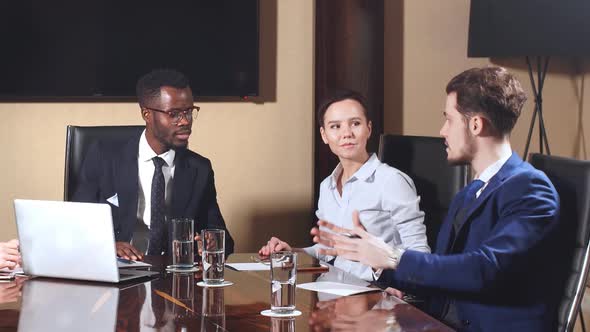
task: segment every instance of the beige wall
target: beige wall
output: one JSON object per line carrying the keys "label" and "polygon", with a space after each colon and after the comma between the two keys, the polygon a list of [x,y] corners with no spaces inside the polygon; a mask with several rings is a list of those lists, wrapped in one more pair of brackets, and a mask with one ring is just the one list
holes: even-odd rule
{"label": "beige wall", "polygon": [[[238,251],[253,251],[272,233],[301,245],[310,240],[307,234],[312,206],[312,174],[313,40],[314,0],[262,0],[263,17],[260,25],[263,29],[261,68],[262,75],[273,82],[263,81],[262,85],[272,91],[272,101],[261,104],[247,103],[204,103],[191,140],[191,148],[211,159],[215,170],[219,204],[236,241]],[[488,59],[467,59],[466,54],[469,0],[440,1],[436,0],[385,0],[385,132],[437,136],[441,124],[445,94],[443,88],[452,76],[467,68],[490,64]],[[65,128],[67,124],[90,125],[141,124],[137,106],[131,103],[1,103],[0,108],[0,139],[3,149],[3,157],[0,166],[0,240],[16,236],[12,204],[13,198],[62,199]],[[554,154],[587,159],[586,144],[590,138],[582,133],[590,120],[585,111],[590,101],[582,99],[589,88],[581,89],[581,72],[589,68],[588,62],[554,61],[546,82],[544,104],[547,130]],[[522,154],[533,106],[529,100],[513,134],[514,148]],[[531,94],[523,59],[493,59],[494,63],[503,65],[516,74]],[[269,33],[265,24],[274,26]],[[535,150],[537,135],[533,135]]]}
{"label": "beige wall", "polygon": [[[386,90],[403,88],[402,101],[386,97],[385,132],[400,133],[399,124],[395,122],[401,120],[403,124],[401,132],[408,135],[437,136],[442,122],[442,112],[446,95],[444,89],[451,77],[468,68],[487,65],[491,63],[504,66],[517,76],[527,91],[529,99],[515,128],[512,137],[513,147],[519,154],[523,154],[533,108],[531,87],[524,59],[503,59],[467,58],[467,38],[469,18],[469,0],[442,1],[434,0],[396,0],[386,3],[386,21],[391,30],[386,35],[386,48],[392,56],[387,59],[385,80]],[[577,63],[573,60],[555,59],[550,64],[550,72],[547,76],[544,91],[544,116],[552,154],[587,159],[586,145],[590,142],[590,135],[584,136],[584,128],[590,126],[590,116],[584,112],[589,106],[590,101],[583,99],[589,88],[582,89],[582,75],[578,73],[588,69],[588,61]],[[538,132],[534,131],[533,152],[538,151]],[[402,74],[394,72],[398,62],[402,62]],[[399,48],[403,49],[398,56],[395,50]],[[403,39],[398,38],[396,34],[401,34]],[[395,24],[401,20],[404,24]]]}
{"label": "beige wall", "polygon": [[[277,27],[266,27],[277,31],[266,35],[276,40],[265,40],[262,46],[262,62],[276,60],[276,64],[260,63],[267,68],[275,68],[277,73],[263,74],[274,79],[275,101],[260,104],[236,102],[232,103],[209,102],[200,104],[202,108],[191,138],[190,148],[211,159],[215,172],[219,203],[229,228],[235,238],[237,251],[254,251],[272,233],[279,234],[290,240],[299,242],[308,240],[309,213],[312,208],[312,162],[313,54],[313,0],[262,0],[261,5],[265,15],[276,15],[275,19],[262,18]],[[0,140],[3,150],[0,166],[0,241],[16,236],[12,203],[13,198],[23,198],[61,200],[63,193],[63,177],[65,130],[67,124],[88,125],[141,124],[138,106],[132,103],[1,103],[0,108]],[[276,51],[264,49],[276,46]]]}

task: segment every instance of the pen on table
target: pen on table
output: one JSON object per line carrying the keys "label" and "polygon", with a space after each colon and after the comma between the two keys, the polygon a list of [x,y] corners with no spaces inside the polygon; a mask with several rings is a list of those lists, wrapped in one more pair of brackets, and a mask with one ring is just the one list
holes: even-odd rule
{"label": "pen on table", "polygon": [[270,258],[262,258],[250,256],[250,259],[255,262],[267,265],[270,265]]}
{"label": "pen on table", "polygon": [[117,260],[120,262],[128,264],[132,264],[136,263],[135,261],[126,259],[119,257],[117,257]]}
{"label": "pen on table", "polygon": [[328,266],[320,265],[303,265],[301,266],[297,266],[297,272],[307,272],[322,273],[330,271]]}

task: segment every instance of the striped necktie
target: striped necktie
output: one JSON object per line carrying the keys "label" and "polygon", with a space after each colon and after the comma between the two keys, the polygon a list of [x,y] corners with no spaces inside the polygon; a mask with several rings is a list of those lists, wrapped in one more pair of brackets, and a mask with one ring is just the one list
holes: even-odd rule
{"label": "striped necktie", "polygon": [[167,250],[167,239],[168,239],[165,221],[165,181],[162,169],[162,167],[166,162],[161,158],[156,156],[153,160],[155,168],[152,180],[151,195],[151,214],[149,240],[147,255],[160,255]]}

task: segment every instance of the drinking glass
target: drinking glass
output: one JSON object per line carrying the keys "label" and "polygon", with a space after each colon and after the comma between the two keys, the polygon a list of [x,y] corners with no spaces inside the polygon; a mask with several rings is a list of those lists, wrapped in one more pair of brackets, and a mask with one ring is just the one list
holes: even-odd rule
{"label": "drinking glass", "polygon": [[192,218],[171,218],[170,224],[172,243],[172,264],[174,268],[183,269],[192,269],[194,264],[194,223]]}
{"label": "drinking glass", "polygon": [[206,284],[220,284],[224,282],[225,245],[225,231],[220,229],[203,229],[202,234],[203,248],[202,255],[203,277],[203,282]]}
{"label": "drinking glass", "polygon": [[293,312],[295,309],[295,294],[297,270],[297,254],[289,251],[279,251],[271,254],[270,258],[271,266],[271,309],[273,313],[286,314]]}

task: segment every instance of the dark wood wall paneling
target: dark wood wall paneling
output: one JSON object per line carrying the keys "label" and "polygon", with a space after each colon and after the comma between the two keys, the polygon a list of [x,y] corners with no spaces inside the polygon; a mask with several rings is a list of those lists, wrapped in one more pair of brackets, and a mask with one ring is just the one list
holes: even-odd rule
{"label": "dark wood wall paneling", "polygon": [[[377,152],[379,136],[383,132],[384,78],[384,0],[316,0],[315,61],[315,101],[314,118],[317,107],[329,91],[336,88],[347,88],[355,90],[363,94],[367,99],[369,116],[373,123],[373,133],[368,145],[369,152]],[[319,124],[316,118],[314,128],[314,187],[315,193],[314,197],[316,206],[319,193],[319,185],[323,179],[329,175],[337,164],[338,160],[330,151],[328,146],[323,143],[319,131]]]}

